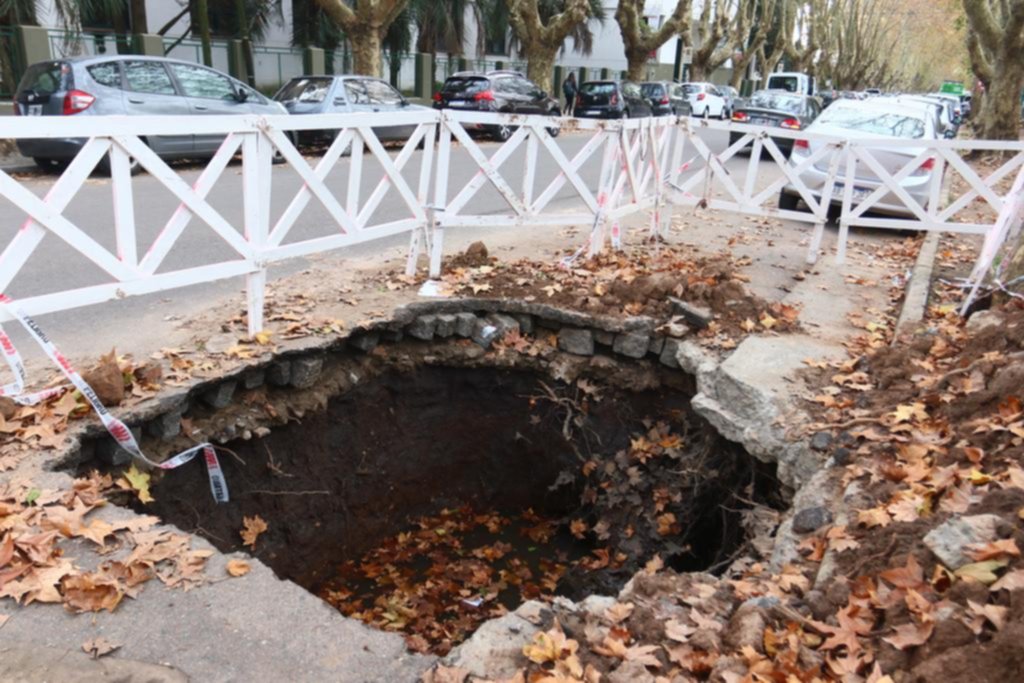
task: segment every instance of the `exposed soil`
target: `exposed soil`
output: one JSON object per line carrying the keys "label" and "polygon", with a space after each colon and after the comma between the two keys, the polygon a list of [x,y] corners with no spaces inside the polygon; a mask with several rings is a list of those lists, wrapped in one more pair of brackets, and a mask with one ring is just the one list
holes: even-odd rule
{"label": "exposed soil", "polygon": [[[778,503],[772,469],[755,461],[740,447],[723,439],[689,409],[688,377],[670,370],[660,388],[626,392],[583,380],[570,386],[535,371],[431,366],[390,370],[329,401],[324,410],[307,414],[259,439],[228,444],[236,456],[222,459],[234,503],[221,509],[210,500],[202,468],[187,468],[153,486],[155,501],[144,510],[208,538],[223,551],[245,550],[240,533],[244,518],[257,516],[268,524],[251,551],[283,577],[319,593],[347,591],[337,582],[347,562],[376,555],[419,520],[462,508],[549,520],[552,536],[568,540],[564,566],[541,576],[527,597],[553,597],[554,593],[580,598],[594,592],[613,593],[653,556],[679,569],[721,567],[744,546],[743,512],[755,501]],[[416,647],[446,651],[468,628],[437,629],[435,624],[397,620],[386,627],[429,638],[411,642]],[[419,562],[429,564],[433,547],[423,546]],[[364,610],[366,621],[380,625],[380,613]],[[376,589],[385,597],[393,587],[387,582]],[[484,586],[500,590],[502,581]],[[498,601],[484,607],[501,610]]]}

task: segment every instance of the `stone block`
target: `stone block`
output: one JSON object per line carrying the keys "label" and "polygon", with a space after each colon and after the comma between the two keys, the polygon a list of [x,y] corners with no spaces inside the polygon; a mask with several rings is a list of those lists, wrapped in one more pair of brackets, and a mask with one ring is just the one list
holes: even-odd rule
{"label": "stone block", "polygon": [[380,342],[380,335],[376,332],[370,332],[362,334],[355,334],[349,338],[348,343],[357,349],[365,353],[371,352]]}
{"label": "stone block", "polygon": [[450,314],[441,314],[436,317],[436,323],[435,334],[441,338],[448,338],[452,336],[456,333],[457,321],[457,316]]}
{"label": "stone block", "polygon": [[463,312],[456,314],[456,334],[461,337],[468,338],[472,336],[477,322],[477,318],[476,314]]}
{"label": "stone block", "polygon": [[269,384],[273,386],[282,387],[286,386],[290,383],[291,373],[291,362],[282,360],[271,365],[268,369],[266,375],[266,379]]}
{"label": "stone block", "polygon": [[714,316],[710,309],[689,303],[674,297],[668,298],[674,313],[683,317],[686,322],[699,329],[705,329],[714,318]]}
{"label": "stone block", "polygon": [[493,342],[500,337],[498,326],[491,320],[477,317],[471,337],[474,342],[484,348],[489,348]]}
{"label": "stone block", "polygon": [[306,358],[297,359],[292,362],[291,377],[290,383],[294,388],[301,389],[306,389],[312,387],[319,378],[322,372],[324,361],[322,357],[308,357]]}
{"label": "stone block", "polygon": [[650,339],[648,334],[641,332],[626,332],[616,335],[613,346],[615,353],[628,357],[638,359],[642,358],[647,354],[650,343]]}
{"label": "stone block", "polygon": [[599,329],[595,329],[593,332],[594,342],[603,346],[613,346],[615,338],[615,333]]}
{"label": "stone block", "polygon": [[521,333],[520,323],[514,316],[496,313],[488,316],[487,319],[498,328],[498,337],[501,338],[512,332]]}
{"label": "stone block", "polygon": [[664,365],[671,368],[679,368],[680,366],[676,356],[678,352],[680,344],[679,340],[672,338],[667,338],[664,343],[663,348],[659,356],[659,361]]}
{"label": "stone block", "polygon": [[418,317],[407,327],[406,331],[411,337],[425,341],[432,341],[437,327],[437,316],[433,315],[423,315]]}
{"label": "stone block", "polygon": [[216,386],[207,390],[202,394],[201,399],[211,408],[215,410],[219,410],[229,406],[235,394],[236,382],[232,381],[223,382]]}
{"label": "stone block", "polygon": [[261,369],[248,372],[243,379],[243,385],[245,389],[249,390],[257,388],[264,384],[266,375],[265,370]]}
{"label": "stone block", "polygon": [[819,506],[799,510],[794,516],[792,522],[792,527],[793,531],[799,534],[806,534],[817,530],[833,521],[833,517],[831,513],[826,507]]}
{"label": "stone block", "polygon": [[649,344],[648,348],[648,352],[652,353],[657,355],[661,353],[664,347],[665,341],[665,337],[659,337],[652,337]]}
{"label": "stone block", "polygon": [[528,314],[521,314],[523,313],[512,316],[518,321],[520,333],[524,335],[528,335],[533,333],[535,328],[534,320],[532,316]]}
{"label": "stone block", "polygon": [[178,409],[163,414],[159,416],[147,423],[145,429],[146,433],[154,438],[166,441],[174,438],[180,433],[181,429],[180,423],[183,415],[183,409]]}
{"label": "stone block", "polygon": [[594,337],[590,329],[570,328],[562,328],[558,334],[558,345],[561,350],[577,355],[590,356],[594,354]]}

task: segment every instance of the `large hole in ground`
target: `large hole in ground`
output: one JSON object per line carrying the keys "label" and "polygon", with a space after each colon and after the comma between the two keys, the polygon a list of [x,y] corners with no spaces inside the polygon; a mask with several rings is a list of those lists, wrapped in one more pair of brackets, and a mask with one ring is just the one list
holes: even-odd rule
{"label": "large hole in ground", "polygon": [[[754,459],[738,445],[724,439],[690,409],[691,378],[667,369],[658,389],[629,391],[584,380],[568,385],[538,371],[486,368],[419,366],[388,369],[325,402],[326,407],[275,429],[262,439],[238,440],[226,445],[236,456],[221,456],[233,500],[226,506],[212,503],[202,467],[188,467],[166,476],[154,486],[155,501],[143,510],[207,538],[223,551],[250,551],[284,577],[328,600],[344,612],[382,628],[406,632],[414,648],[443,653],[469,635],[479,623],[528,599],[559,594],[578,599],[590,593],[614,594],[632,574],[655,556],[676,570],[721,570],[744,544],[743,514],[752,504],[781,505],[773,469]],[[251,549],[242,546],[243,518],[258,517],[268,524]]]}

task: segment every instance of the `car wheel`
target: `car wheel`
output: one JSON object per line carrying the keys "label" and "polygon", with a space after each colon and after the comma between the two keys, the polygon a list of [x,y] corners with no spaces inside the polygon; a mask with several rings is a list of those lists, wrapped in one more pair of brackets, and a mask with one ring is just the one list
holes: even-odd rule
{"label": "car wheel", "polygon": [[68,162],[62,160],[40,157],[33,157],[33,161],[40,170],[49,173],[62,171],[68,164]]}
{"label": "car wheel", "polygon": [[799,197],[795,195],[792,195],[782,190],[779,195],[778,206],[779,210],[786,210],[793,211],[798,209]]}
{"label": "car wheel", "polygon": [[493,135],[494,139],[500,142],[505,142],[511,137],[514,131],[512,126],[504,125],[498,125]]}
{"label": "car wheel", "polygon": [[[560,127],[551,127],[547,129],[548,134],[552,137],[558,137],[560,131]],[[548,116],[553,117],[557,117],[561,116],[561,112],[557,110],[553,110],[548,113]]]}
{"label": "car wheel", "polygon": [[706,107],[703,112],[702,118],[706,120],[710,119],[710,108]]}
{"label": "car wheel", "polygon": [[720,119],[724,121],[728,119],[729,117],[725,108],[723,107],[722,111],[721,109]]}

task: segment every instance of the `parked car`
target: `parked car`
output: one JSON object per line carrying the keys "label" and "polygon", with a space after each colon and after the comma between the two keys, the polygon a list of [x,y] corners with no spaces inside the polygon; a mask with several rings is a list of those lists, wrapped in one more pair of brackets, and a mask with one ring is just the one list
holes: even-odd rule
{"label": "parked car", "polygon": [[959,125],[954,121],[952,108],[949,103],[937,98],[927,96],[905,95],[894,99],[894,101],[904,103],[910,106],[920,107],[935,118],[934,124],[938,135],[947,138],[955,138]]}
{"label": "parked car", "polygon": [[576,116],[582,118],[621,119],[636,117],[652,116],[654,112],[650,99],[645,98],[639,85],[629,81],[588,81],[580,84],[574,111]]}
{"label": "parked car", "polygon": [[[559,116],[561,112],[559,101],[551,97],[538,86],[517,72],[509,71],[491,71],[486,73],[476,72],[459,72],[448,78],[440,89],[433,97],[433,108],[446,109],[495,112],[515,114]],[[474,124],[476,131],[484,133],[500,141],[505,141],[514,133],[515,127],[510,125]],[[558,128],[552,128],[548,130],[553,136],[558,134]]]}
{"label": "parked car", "polygon": [[[821,107],[816,98],[774,90],[763,90],[754,93],[745,105],[735,111],[732,115],[732,120],[741,123],[774,127],[790,130],[802,130],[812,123],[821,112]],[[789,138],[772,138],[781,150],[787,152],[792,148],[793,140]],[[744,134],[737,132],[730,132],[730,146]]]}
{"label": "parked car", "polygon": [[[274,100],[281,103],[289,114],[300,115],[335,113],[381,113],[428,109],[426,107],[410,104],[402,94],[387,82],[376,78],[357,76],[316,75],[293,78],[282,86],[274,96]],[[405,141],[412,135],[417,126],[411,124],[396,126],[373,126],[374,134],[382,141]],[[302,143],[328,141],[335,137],[337,131],[301,131],[298,140]]]}
{"label": "parked car", "polygon": [[691,107],[692,114],[697,117],[710,118],[719,118],[724,119],[728,118],[728,109],[726,101],[716,86],[710,83],[683,83],[683,90],[687,97]]}
{"label": "parked car", "polygon": [[815,79],[807,74],[799,72],[778,72],[769,75],[768,79],[765,85],[765,89],[770,90],[783,90],[791,93],[812,96],[816,94]]}
{"label": "parked car", "polygon": [[962,124],[963,120],[966,118],[964,114],[964,106],[959,96],[952,94],[938,92],[927,96],[939,99],[947,103],[951,108],[954,123],[958,126]]}
{"label": "parked car", "polygon": [[653,115],[658,116],[668,115],[687,116],[691,113],[690,105],[680,84],[668,82],[645,82],[641,84],[641,95],[649,100],[653,110]]}
{"label": "parked car", "polygon": [[726,101],[726,107],[727,113],[730,117],[736,109],[743,104],[743,100],[737,89],[730,86],[716,86],[718,90],[722,95]]}
{"label": "parked car", "polygon": [[[937,138],[933,117],[920,108],[886,99],[867,101],[838,100],[805,129],[809,133],[819,133],[856,140],[887,138],[921,140],[921,146],[892,148],[888,150],[874,148],[869,151],[890,174],[895,174],[923,151],[928,142]],[[820,198],[832,159],[832,154],[841,153],[838,179],[833,188],[832,204],[842,203],[846,183],[853,183],[853,199],[855,204],[863,200],[882,184],[877,175],[864,164],[858,164],[856,178],[845,178],[845,152],[833,151],[825,154],[800,175],[802,181],[816,198]],[[900,182],[903,189],[921,206],[927,208],[935,163],[933,156]],[[914,214],[896,194],[888,192],[872,207],[871,211],[896,216],[906,216]],[[822,146],[828,143],[811,138],[794,142],[789,164],[796,166]],[[782,189],[779,199],[779,209],[794,210],[799,206],[799,193],[790,183]]]}
{"label": "parked car", "polygon": [[[266,98],[255,90],[223,73],[194,63],[164,58],[128,55],[51,60],[33,64],[25,72],[14,95],[15,114],[26,116],[185,115],[266,114],[287,114],[283,106]],[[149,135],[143,140],[156,154],[166,159],[213,156],[225,136],[221,134],[178,134],[168,131],[169,135]],[[51,139],[19,139],[17,143],[20,153],[31,158],[43,169],[58,167],[72,160],[86,142],[85,138],[55,138]],[[98,165],[109,173],[109,156]],[[130,162],[133,174],[140,169],[134,157]]]}

